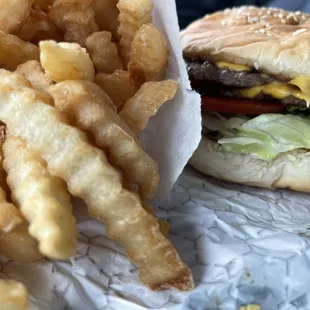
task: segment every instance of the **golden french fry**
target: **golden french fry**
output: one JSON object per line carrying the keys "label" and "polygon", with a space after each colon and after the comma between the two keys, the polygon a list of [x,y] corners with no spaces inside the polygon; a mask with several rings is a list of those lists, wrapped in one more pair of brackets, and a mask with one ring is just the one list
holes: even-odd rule
{"label": "golden french fry", "polygon": [[123,119],[128,126],[132,129],[135,134],[139,134],[147,125],[149,118],[155,115],[160,107],[167,101],[172,99],[175,95],[178,88],[178,83],[172,80],[164,80],[166,81],[154,82],[148,82],[142,85],[141,87],[135,95],[125,103],[122,109],[119,114]]}
{"label": "golden french fry", "polygon": [[[8,202],[6,198],[9,191],[6,181],[6,174],[3,168],[3,159],[0,154],[0,234],[3,232],[7,233],[13,230],[13,229],[24,221],[23,217],[21,213],[18,208],[16,208],[13,204]],[[0,126],[1,137],[0,140],[0,146],[1,148],[6,135],[6,129],[5,124],[1,123]]]}
{"label": "golden french fry", "polygon": [[77,233],[76,222],[73,214],[70,200],[70,196],[67,191],[65,183],[61,179],[51,176],[47,170],[43,161],[32,153],[21,139],[14,137],[8,136],[3,145],[4,160],[3,165],[8,175],[7,180],[12,193],[13,200],[16,202],[24,216],[29,223],[29,232],[39,243],[40,252],[46,256],[53,259],[67,259],[76,253],[77,240]]}
{"label": "golden french fry", "polygon": [[163,219],[159,219],[158,221],[160,228],[161,233],[165,236],[168,236],[169,235],[170,225],[167,221]]}
{"label": "golden french fry", "polygon": [[111,98],[115,106],[120,109],[126,101],[130,99],[137,91],[134,85],[132,80],[131,80],[129,72],[121,70],[115,70],[112,74],[98,73],[95,77],[95,81],[98,86]]}
{"label": "golden french fry", "polygon": [[49,12],[48,15],[55,25],[64,33],[64,37],[65,41],[78,43],[84,47],[86,38],[92,33],[98,31],[99,28],[95,21],[95,12],[93,6],[93,0],[76,0],[72,1],[68,0],[56,0]]}
{"label": "golden french fry", "polygon": [[118,54],[118,50],[116,44],[111,41],[112,37],[112,33],[105,31],[100,32],[96,32],[91,34],[86,40],[85,44],[88,51],[91,57],[97,72],[112,73],[117,69],[122,69],[123,65],[122,61]]}
{"label": "golden french fry", "polygon": [[33,88],[38,90],[47,92],[49,87],[53,84],[53,83],[52,79],[47,76],[44,71],[39,62],[35,60],[31,60],[24,63],[18,66],[15,72],[23,76],[30,81],[31,84]]}
{"label": "golden french fry", "polygon": [[42,258],[42,257],[38,250],[38,245],[36,241],[29,235],[28,230],[28,223],[24,219],[20,211],[12,203],[8,203],[6,199],[6,195],[4,191],[0,188],[0,231],[0,253],[14,260],[24,262],[30,262],[38,260]]}
{"label": "golden french fry", "polygon": [[89,144],[85,134],[78,129],[70,126],[65,122],[60,112],[45,103],[41,96],[37,96],[38,92],[30,88],[28,82],[21,76],[5,70],[0,70],[0,118],[7,124],[9,133],[20,137],[26,142],[28,147],[42,157],[47,162],[49,173],[62,178],[67,182],[68,188],[72,195],[82,198],[87,203],[89,212],[94,217],[104,222],[109,236],[123,244],[129,256],[139,267],[141,281],[153,289],[161,289],[173,287],[183,290],[193,289],[193,284],[190,269],[182,262],[173,246],[160,232],[158,222],[143,208],[140,198],[135,194],[123,188],[120,173],[109,164],[103,152]]}
{"label": "golden french fry", "polygon": [[24,220],[20,225],[16,226],[13,230],[7,233],[0,233],[0,253],[13,260],[21,262],[33,262],[42,259],[42,256],[38,249],[38,244],[36,240],[32,238],[28,232],[28,224]]}
{"label": "golden french fry", "polygon": [[94,80],[94,75],[95,73],[92,61],[84,48],[79,45],[75,43],[64,43],[66,42],[57,43],[54,41],[41,41],[39,45],[40,47],[40,58],[42,66],[49,77],[56,82],[60,82],[66,80]]}
{"label": "golden french fry", "polygon": [[[168,236],[170,227],[170,224],[166,221],[162,219],[158,219],[159,227],[161,232],[164,236]],[[145,210],[151,214],[154,218],[156,218],[156,214],[155,213],[150,205],[144,202],[143,201],[143,206]]]}
{"label": "golden french fry", "polygon": [[[6,177],[7,177],[6,173],[3,168],[2,163],[3,159],[0,151],[0,187],[3,191],[4,189],[5,194],[8,195],[10,194],[10,191],[6,181]],[[4,124],[1,120],[0,123],[0,150],[6,137],[6,130],[7,132],[6,124]]]}
{"label": "golden french fry", "polygon": [[[11,193],[10,192],[8,186],[6,182],[6,178],[7,176],[2,166],[2,162],[1,164],[0,169],[0,186],[4,191],[7,194]],[[0,126],[0,132],[1,130],[1,124]],[[2,159],[0,160],[2,161]]]}
{"label": "golden french fry", "polygon": [[7,202],[6,198],[6,194],[2,188],[0,188],[0,231],[3,232],[7,233],[11,231],[17,226],[23,222],[24,220],[20,211],[11,203]]}
{"label": "golden french fry", "polygon": [[[42,258],[41,254],[39,253],[38,246],[37,242],[29,235],[28,230],[28,223],[24,219],[19,209],[13,204],[7,202],[6,195],[5,191],[0,187],[0,253],[1,253],[11,259],[23,262],[30,262],[38,260]],[[0,157],[1,162],[0,169],[3,170],[2,165],[2,157]]]}
{"label": "golden french fry", "polygon": [[118,0],[95,0],[93,5],[95,13],[95,20],[101,31],[102,30],[106,30],[112,33],[113,37],[117,39],[119,38],[119,35],[117,31],[118,27],[118,20],[119,11],[116,6]]}
{"label": "golden french fry", "polygon": [[0,301],[1,309],[4,310],[27,310],[28,308],[28,293],[26,287],[22,284],[13,280],[8,280],[0,279]]}
{"label": "golden french fry", "polygon": [[31,8],[32,0],[0,0],[0,30],[6,33],[13,33],[18,31],[24,21],[27,17]]}
{"label": "golden french fry", "polygon": [[119,0],[117,6],[120,12],[118,18],[119,23],[118,32],[121,37],[120,44],[122,48],[122,55],[125,65],[127,65],[129,61],[130,57],[131,44],[134,38],[136,32],[143,24],[151,23],[152,19],[151,13],[153,8],[152,0]]}
{"label": "golden french fry", "polygon": [[131,44],[130,59],[128,67],[130,74],[138,88],[147,81],[162,80],[164,77],[168,65],[169,51],[167,43],[164,37],[157,28],[150,24],[145,24],[137,31]]}
{"label": "golden french fry", "polygon": [[24,41],[13,35],[9,34],[5,34],[4,32],[0,31],[0,66],[10,70],[15,70],[17,66],[29,60],[39,60],[39,48],[35,45]]}
{"label": "golden french fry", "polygon": [[33,0],[33,4],[32,5],[35,9],[39,9],[44,12],[48,12],[50,8],[54,2],[54,0]]}
{"label": "golden french fry", "polygon": [[32,42],[37,44],[39,41],[43,40],[52,39],[58,41],[62,41],[62,36],[58,32],[56,27],[49,18],[46,13],[40,10],[31,9],[30,13],[23,24],[22,28],[18,31],[16,35],[23,40]]}
{"label": "golden french fry", "polygon": [[38,245],[36,241],[29,235],[28,230],[28,224],[23,218],[21,213],[17,207],[11,203],[7,202],[5,193],[0,187],[0,253],[1,253],[9,258],[17,261],[26,262],[32,262],[41,259],[42,257],[38,250]]}
{"label": "golden french fry", "polygon": [[97,145],[104,150],[108,149],[110,162],[119,168],[123,171],[125,179],[130,183],[139,185],[139,192],[143,199],[148,199],[152,198],[156,191],[159,180],[159,176],[157,163],[145,152],[135,136],[115,111],[109,105],[110,100],[107,96],[96,84],[86,81],[65,81],[52,86],[49,91],[53,98],[56,108],[60,111],[74,116],[77,126],[84,130],[89,131],[93,134]]}

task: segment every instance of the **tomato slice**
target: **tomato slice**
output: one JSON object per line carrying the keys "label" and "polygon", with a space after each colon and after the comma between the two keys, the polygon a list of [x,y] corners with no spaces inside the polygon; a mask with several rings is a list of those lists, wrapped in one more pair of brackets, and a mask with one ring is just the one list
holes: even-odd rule
{"label": "tomato slice", "polygon": [[202,96],[202,110],[212,112],[216,112],[236,114],[257,115],[268,113],[280,113],[286,110],[285,109],[284,106],[280,103],[270,101],[250,100],[245,99],[245,100],[226,98],[221,98]]}

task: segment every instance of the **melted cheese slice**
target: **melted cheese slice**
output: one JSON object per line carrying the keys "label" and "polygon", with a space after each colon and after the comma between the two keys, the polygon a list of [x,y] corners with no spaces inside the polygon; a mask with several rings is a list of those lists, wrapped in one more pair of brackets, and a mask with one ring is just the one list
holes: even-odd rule
{"label": "melted cheese slice", "polygon": [[[271,83],[260,86],[244,89],[240,91],[241,96],[248,98],[254,98],[261,93],[272,96],[272,97],[280,100],[285,98],[289,96],[293,96],[301,100],[305,100],[308,108],[310,105],[310,76],[301,75],[296,77],[287,83]],[[250,67],[244,65],[236,64],[229,63],[224,61],[216,62],[216,66],[221,69],[228,69],[234,71],[249,71]]]}
{"label": "melted cheese slice", "polygon": [[272,97],[280,100],[285,98],[289,96],[293,96],[301,100],[305,100],[308,108],[310,105],[310,77],[308,76],[301,75],[296,77],[288,83],[272,83],[241,90],[240,92],[241,96],[248,98],[254,98],[261,93],[272,96]]}
{"label": "melted cheese slice", "polygon": [[216,66],[221,69],[228,69],[234,71],[249,71],[250,69],[251,68],[245,65],[235,64],[234,64],[223,61],[221,61],[216,63]]}

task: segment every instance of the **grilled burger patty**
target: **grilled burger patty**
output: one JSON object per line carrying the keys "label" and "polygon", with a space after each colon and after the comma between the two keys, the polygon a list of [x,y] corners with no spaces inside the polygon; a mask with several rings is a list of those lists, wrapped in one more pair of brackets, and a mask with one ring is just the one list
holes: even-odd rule
{"label": "grilled burger patty", "polygon": [[[193,86],[199,93],[203,95],[227,97],[243,99],[240,93],[241,89],[254,87],[256,86],[260,86],[274,82],[284,82],[259,72],[253,68],[248,71],[235,71],[227,69],[221,69],[209,61],[190,60],[186,60],[187,69],[191,80],[195,82]],[[264,94],[260,94],[255,97],[255,100],[271,100],[280,102],[288,108],[297,108],[301,110],[307,109],[307,104],[305,100],[299,99],[293,96],[289,96],[280,100]]]}
{"label": "grilled burger patty", "polygon": [[230,87],[248,88],[256,86],[259,86],[277,81],[277,79],[271,77],[265,74],[260,73],[256,70],[254,68],[249,71],[234,71],[227,69],[222,69],[218,67],[214,64],[209,61],[187,60],[186,62],[188,71],[190,78],[197,80],[206,80],[210,81]]}

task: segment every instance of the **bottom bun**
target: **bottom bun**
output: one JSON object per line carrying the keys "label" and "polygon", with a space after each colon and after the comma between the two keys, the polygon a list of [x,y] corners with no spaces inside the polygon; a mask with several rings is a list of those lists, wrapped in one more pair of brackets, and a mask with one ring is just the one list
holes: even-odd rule
{"label": "bottom bun", "polygon": [[287,188],[298,191],[310,192],[310,152],[306,150],[300,149],[281,154],[271,161],[265,161],[252,155],[224,151],[222,147],[217,143],[205,137],[203,137],[197,149],[188,163],[199,171],[222,180],[255,186],[274,189],[277,188]]}

